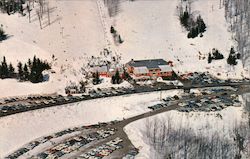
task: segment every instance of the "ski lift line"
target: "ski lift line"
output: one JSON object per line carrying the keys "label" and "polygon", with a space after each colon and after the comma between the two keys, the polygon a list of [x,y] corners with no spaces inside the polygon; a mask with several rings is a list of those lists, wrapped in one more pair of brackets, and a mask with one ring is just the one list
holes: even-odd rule
{"label": "ski lift line", "polygon": [[[110,38],[108,38],[107,22],[106,22],[104,17],[108,17],[103,15],[105,14],[102,10],[102,9],[104,6],[102,8],[101,3],[103,3],[99,0],[96,1],[96,2],[98,10],[99,15],[101,20],[101,22],[103,29],[104,33],[104,37],[106,40],[106,47],[110,46],[108,47],[110,47],[112,42],[111,43]],[[112,49],[115,54],[117,54],[117,51],[116,51],[114,46],[112,44]]]}

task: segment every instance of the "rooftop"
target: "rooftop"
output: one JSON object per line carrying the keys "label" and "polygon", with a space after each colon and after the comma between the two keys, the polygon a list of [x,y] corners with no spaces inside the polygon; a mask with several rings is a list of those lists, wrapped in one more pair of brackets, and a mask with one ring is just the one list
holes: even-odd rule
{"label": "rooftop", "polygon": [[161,68],[158,66],[163,65],[168,65],[168,64],[165,60],[161,59],[150,59],[148,60],[132,60],[127,63],[129,66],[138,67],[147,67],[149,69],[156,69]]}

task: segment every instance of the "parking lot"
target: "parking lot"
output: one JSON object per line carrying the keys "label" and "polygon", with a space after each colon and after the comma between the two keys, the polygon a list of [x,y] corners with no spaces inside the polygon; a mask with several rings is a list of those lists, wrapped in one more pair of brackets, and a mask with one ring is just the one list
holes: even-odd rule
{"label": "parking lot", "polygon": [[221,96],[217,96],[205,97],[200,99],[192,100],[186,102],[182,102],[177,105],[181,106],[181,107],[177,109],[182,112],[199,111],[203,111],[207,112],[214,111],[219,111],[226,108],[230,106],[241,106],[241,102],[239,100],[239,96],[235,94],[229,95],[225,94]]}
{"label": "parking lot", "polygon": [[206,73],[196,73],[196,72],[189,76],[188,76],[186,80],[182,81],[184,86],[167,85],[163,83],[157,83],[153,85],[148,86],[144,86],[134,85],[134,87],[126,88],[128,87],[112,88],[114,87],[108,88],[104,88],[100,89],[100,88],[90,90],[86,93],[76,95],[72,96],[50,95],[39,96],[17,97],[12,97],[8,98],[0,99],[0,117],[32,110],[55,106],[88,100],[99,98],[101,98],[117,96],[136,93],[150,92],[157,91],[175,89],[180,88],[178,89],[189,88],[196,88],[216,86],[232,85],[236,86],[245,85],[249,85],[249,79],[237,80],[221,80],[217,79]]}
{"label": "parking lot", "polygon": [[[151,106],[147,107],[152,110],[158,110],[171,105],[179,103],[178,104],[178,106],[180,106],[177,110],[182,111],[180,112],[201,111],[207,111],[205,112],[214,111],[218,111],[223,109],[229,106],[240,106],[240,102],[239,97],[236,93],[237,89],[230,87],[225,87],[223,88],[207,88],[201,89],[197,92],[188,93],[177,96],[177,95],[171,97],[163,98],[161,103]],[[213,95],[213,94],[217,94],[218,95]],[[186,99],[191,99],[189,100]]]}
{"label": "parking lot", "polygon": [[113,129],[102,129],[91,133],[87,134],[78,135],[64,141],[56,145],[51,148],[44,151],[40,153],[35,156],[30,157],[30,159],[36,159],[59,158],[78,150],[82,147],[94,141],[104,139],[110,136],[115,134],[115,130]]}
{"label": "parking lot", "polygon": [[[119,132],[115,127],[119,125],[121,121],[112,121],[105,123],[100,123],[93,125],[77,127],[72,128],[61,131],[47,136],[41,137],[35,140],[30,142],[8,156],[5,158],[8,159],[24,158],[27,159],[54,159],[58,158],[65,159],[69,158],[82,159],[97,159],[110,157],[110,155],[114,152],[119,154],[121,150],[125,148],[124,152],[126,149],[131,147],[125,147],[129,140],[126,135],[126,142],[124,142],[124,133],[122,128],[119,128]],[[132,148],[126,156],[130,158],[134,156],[138,153],[138,149]]]}
{"label": "parking lot", "polygon": [[[104,123],[100,123],[93,125],[77,127],[71,128],[46,136],[41,137],[35,140],[28,143],[5,158],[10,159],[15,159],[19,157],[26,158],[45,158],[54,156],[61,157],[64,155],[68,154],[75,150],[76,150],[85,145],[98,140],[104,139],[115,134],[116,130],[113,128],[105,128],[107,127],[120,122],[117,121],[110,121],[112,122]],[[34,151],[34,149],[45,149],[43,150],[45,151],[41,152]],[[46,149],[43,148],[46,147],[50,147]]]}

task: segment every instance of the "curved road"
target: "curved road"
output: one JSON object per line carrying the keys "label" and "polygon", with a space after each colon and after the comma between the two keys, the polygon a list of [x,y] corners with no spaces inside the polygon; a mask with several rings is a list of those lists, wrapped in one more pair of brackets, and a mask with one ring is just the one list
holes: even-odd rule
{"label": "curved road", "polygon": [[[197,97],[181,99],[176,101],[172,105],[163,108],[138,115],[121,121],[112,125],[109,125],[101,127],[101,129],[104,128],[114,128],[117,130],[115,134],[110,136],[107,138],[100,141],[97,141],[91,144],[91,146],[76,152],[72,152],[71,157],[71,158],[75,158],[79,156],[83,153],[89,152],[92,149],[102,145],[103,144],[118,137],[123,139],[123,140],[122,144],[123,148],[115,151],[112,154],[104,158],[120,159],[126,155],[130,150],[135,148],[133,144],[132,144],[124,130],[124,127],[129,124],[135,121],[149,117],[165,112],[179,108],[178,103],[181,102],[191,100],[198,99],[211,96],[219,96],[223,94],[225,92],[220,92],[222,93],[214,93],[210,95],[202,95]],[[228,95],[233,94],[238,94],[240,95],[247,92],[250,92],[250,88],[248,84],[247,87],[239,87],[238,91],[236,92],[229,92]]]}

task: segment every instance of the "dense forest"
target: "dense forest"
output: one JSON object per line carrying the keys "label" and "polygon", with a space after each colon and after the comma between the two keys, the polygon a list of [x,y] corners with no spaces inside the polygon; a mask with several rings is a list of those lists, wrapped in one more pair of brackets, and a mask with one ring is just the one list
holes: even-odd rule
{"label": "dense forest", "polygon": [[237,51],[242,55],[241,58],[245,67],[250,67],[250,18],[250,0],[220,0],[220,4],[221,6],[225,6],[225,16],[227,20],[230,25],[230,29],[234,34],[234,36],[233,36],[237,43]]}

